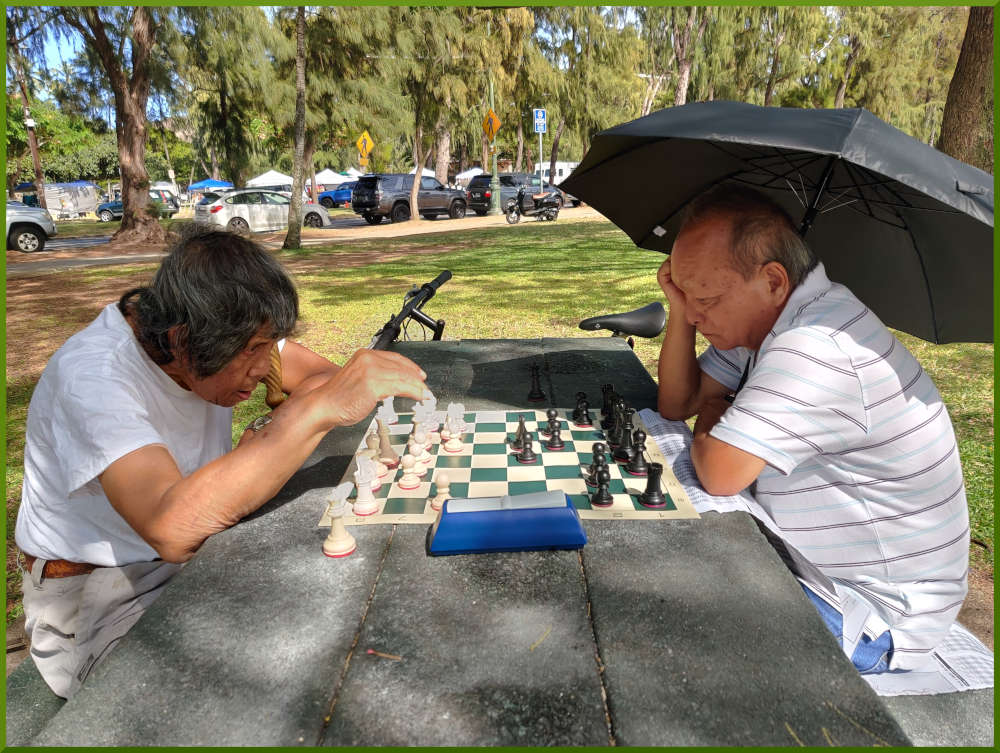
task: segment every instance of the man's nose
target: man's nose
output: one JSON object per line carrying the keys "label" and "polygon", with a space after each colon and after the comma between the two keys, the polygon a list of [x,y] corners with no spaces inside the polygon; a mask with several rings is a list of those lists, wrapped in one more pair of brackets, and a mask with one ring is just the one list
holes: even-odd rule
{"label": "man's nose", "polygon": [[685,313],[686,321],[692,326],[696,326],[700,320],[699,313],[694,306],[689,304],[685,306]]}
{"label": "man's nose", "polygon": [[270,358],[270,349],[263,354],[263,355],[256,358],[251,362],[250,375],[257,379],[261,379],[267,375],[270,370],[271,361]]}

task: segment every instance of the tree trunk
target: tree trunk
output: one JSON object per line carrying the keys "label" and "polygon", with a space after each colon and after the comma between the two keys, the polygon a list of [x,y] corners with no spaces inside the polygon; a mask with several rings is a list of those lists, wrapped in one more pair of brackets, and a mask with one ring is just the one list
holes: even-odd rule
{"label": "tree trunk", "polygon": [[521,168],[524,155],[524,137],[523,124],[519,118],[517,132],[517,146],[516,159],[514,168],[514,172],[521,172]]}
{"label": "tree trunk", "polygon": [[852,38],[850,51],[846,60],[845,70],[838,87],[835,97],[834,108],[839,109],[843,108],[847,87],[860,51],[860,41],[856,38]]}
{"label": "tree trunk", "polygon": [[992,78],[993,66],[992,46],[993,40],[993,7],[970,7],[967,28],[955,71],[948,91],[937,148],[952,157],[992,173],[993,165],[992,149],[987,149],[986,144],[992,142],[993,127],[992,104],[993,82]]}
{"label": "tree trunk", "polygon": [[413,148],[414,154],[414,161],[415,171],[410,193],[410,219],[416,219],[419,215],[418,194],[422,175],[423,159],[422,145],[423,129],[421,124],[422,116],[422,109],[418,103],[415,108],[415,123],[414,144]]}
{"label": "tree trunk", "polygon": [[210,149],[211,171],[211,176],[213,180],[221,180],[220,168],[215,147],[213,145]]}
{"label": "tree trunk", "polygon": [[299,6],[296,13],[296,50],[295,83],[296,92],[294,125],[293,181],[291,203],[288,215],[288,230],[282,246],[286,249],[297,249],[301,247],[302,217],[302,195],[304,183],[303,161],[305,142],[305,119],[306,115],[305,94],[305,7]]}
{"label": "tree trunk", "polygon": [[451,134],[450,130],[444,127],[443,118],[439,126],[436,147],[436,153],[435,176],[440,183],[447,184],[451,160]]}
{"label": "tree trunk", "polygon": [[112,239],[134,242],[162,242],[166,235],[155,214],[150,212],[149,179],[144,160],[148,135],[147,130],[146,107],[151,84],[150,71],[150,58],[156,39],[156,28],[148,8],[139,5],[134,11],[130,33],[132,70],[129,76],[121,66],[97,9],[93,7],[63,9],[64,19],[79,32],[89,47],[95,51],[102,64],[115,99],[115,119],[122,188],[123,215],[120,226]]}
{"label": "tree trunk", "polygon": [[556,166],[559,143],[565,126],[565,120],[561,117],[550,147],[550,159],[549,166],[550,166],[548,183],[554,185],[556,176]]}
{"label": "tree trunk", "polygon": [[11,42],[12,51],[11,60],[15,62],[11,67],[15,74],[22,98],[24,115],[30,152],[32,157],[35,179],[35,184],[39,206],[48,209],[45,192],[44,177],[41,166],[36,134],[34,127],[26,125],[31,120],[30,111],[30,102],[24,73],[21,66],[21,58],[17,46]]}

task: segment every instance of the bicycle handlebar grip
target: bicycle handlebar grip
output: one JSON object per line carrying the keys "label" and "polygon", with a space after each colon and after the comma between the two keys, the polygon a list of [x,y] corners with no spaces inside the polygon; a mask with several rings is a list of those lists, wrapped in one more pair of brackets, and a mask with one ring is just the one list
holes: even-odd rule
{"label": "bicycle handlebar grip", "polygon": [[399,334],[401,328],[392,326],[390,321],[375,338],[369,348],[373,350],[386,350],[392,344]]}
{"label": "bicycle handlebar grip", "polygon": [[444,270],[433,280],[422,287],[430,289],[431,294],[439,288],[443,284],[452,278],[452,273],[448,270]]}

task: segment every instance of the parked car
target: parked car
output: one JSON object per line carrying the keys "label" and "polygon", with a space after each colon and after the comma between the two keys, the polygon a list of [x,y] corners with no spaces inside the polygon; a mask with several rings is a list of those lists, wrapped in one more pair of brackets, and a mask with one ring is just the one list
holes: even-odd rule
{"label": "parked car", "polygon": [[[539,190],[540,180],[538,174],[528,173],[504,173],[497,176],[500,183],[500,205],[501,209],[512,199],[516,198],[520,186],[525,184],[533,193]],[[467,199],[468,205],[478,216],[485,216],[490,208],[491,192],[490,186],[492,177],[488,172],[473,177],[467,188]],[[560,209],[566,202],[566,194],[556,187],[560,194]],[[554,188],[546,183],[546,189]]]}
{"label": "parked car", "polygon": [[[409,221],[411,215],[410,192],[413,185],[414,174],[379,174],[360,176],[352,193],[351,201],[354,212],[363,216],[369,224],[379,224],[385,216],[393,222]],[[426,176],[421,178],[418,196],[419,213],[426,219],[432,219],[441,214],[446,214],[454,220],[465,216],[467,201],[465,191],[445,187],[435,178]]]}
{"label": "parked car", "polygon": [[7,248],[29,253],[42,251],[48,238],[57,234],[57,229],[48,211],[40,207],[30,207],[21,202],[8,200],[6,204],[6,228]]}
{"label": "parked car", "polygon": [[[259,232],[286,228],[288,224],[288,214],[291,201],[290,193],[251,188],[232,190],[221,193],[213,191],[205,192],[202,199],[194,206],[194,220],[199,223],[220,226],[237,233]],[[303,225],[309,227],[325,227],[333,225],[329,215],[322,205],[303,202]]]}
{"label": "parked car", "polygon": [[[179,211],[179,202],[172,192],[161,189],[150,189],[149,194],[150,200],[161,217],[171,217]],[[121,200],[100,203],[95,211],[99,220],[103,222],[109,222],[116,219],[120,219],[123,215],[123,204]]]}
{"label": "parked car", "polygon": [[357,181],[348,181],[340,184],[334,188],[319,193],[319,203],[328,209],[351,203],[353,189],[357,186]]}

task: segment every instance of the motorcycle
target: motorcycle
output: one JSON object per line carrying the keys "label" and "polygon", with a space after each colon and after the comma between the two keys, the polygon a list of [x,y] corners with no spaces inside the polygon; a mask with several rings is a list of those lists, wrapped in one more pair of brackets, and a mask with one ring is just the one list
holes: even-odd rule
{"label": "motorcycle", "polygon": [[533,216],[540,220],[554,221],[558,215],[561,204],[561,197],[558,191],[554,189],[543,190],[535,194],[527,194],[526,186],[521,185],[515,198],[510,199],[504,208],[506,220],[509,224],[516,224],[522,216],[528,217]]}

